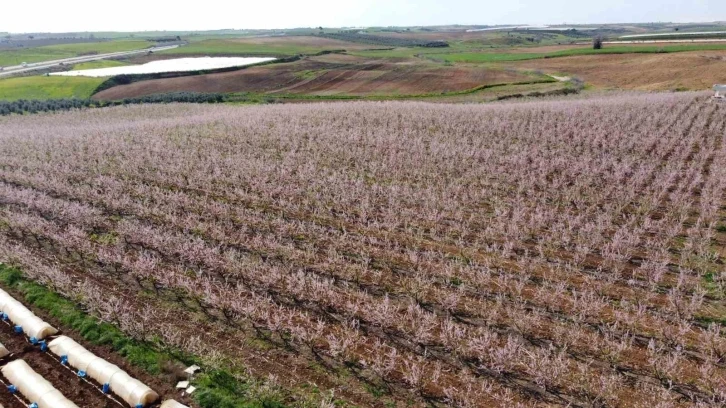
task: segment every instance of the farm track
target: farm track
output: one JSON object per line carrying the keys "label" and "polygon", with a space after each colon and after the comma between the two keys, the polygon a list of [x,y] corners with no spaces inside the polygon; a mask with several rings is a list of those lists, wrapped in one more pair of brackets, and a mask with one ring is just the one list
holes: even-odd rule
{"label": "farm track", "polygon": [[[50,168],[40,163],[19,165],[9,154],[0,165],[6,235],[39,253],[55,253],[46,260],[73,266],[79,279],[86,268],[106,287],[132,287],[161,296],[157,307],[173,302],[190,307],[188,317],[203,311],[224,331],[251,325],[280,347],[291,347],[309,358],[323,360],[329,368],[347,366],[364,382],[389,384],[396,399],[406,394],[406,388],[423,401],[464,404],[450,393],[481,381],[494,391],[485,393],[495,406],[506,400],[584,406],[605,402],[594,384],[604,378],[629,385],[612,399],[619,400],[634,386],[665,390],[682,401],[715,401],[719,393],[692,382],[705,362],[719,372],[725,368],[723,359],[713,356],[724,336],[715,337],[715,350],[703,343],[708,328],[693,315],[721,302],[718,298],[706,297],[696,304],[700,271],[676,274],[668,267],[655,282],[642,267],[651,256],[662,256],[647,249],[651,239],[672,246],[669,229],[681,210],[684,195],[693,194],[695,185],[711,196],[723,187],[706,181],[724,157],[717,133],[723,131],[723,122],[713,122],[718,106],[702,114],[698,98],[667,101],[684,109],[660,121],[663,132],[652,145],[640,145],[627,161],[637,163],[639,155],[657,148],[659,153],[642,166],[648,173],[624,172],[635,181],[623,195],[610,185],[602,193],[570,207],[557,203],[567,200],[568,187],[534,196],[529,205],[551,206],[553,220],[583,211],[580,223],[597,222],[603,211],[622,208],[630,217],[612,217],[608,227],[596,233],[603,242],[613,242],[626,233],[639,249],[629,255],[602,253],[575,261],[555,237],[559,228],[532,228],[533,239],[477,235],[488,224],[497,225],[498,202],[486,203],[489,222],[470,208],[437,225],[401,206],[406,226],[383,229],[354,212],[340,212],[345,204],[311,212],[305,201],[281,200],[245,183],[210,183],[206,189],[199,186],[207,176],[201,172],[183,181],[172,172],[122,170],[111,162],[88,178],[87,171],[95,165],[67,166],[47,180]],[[398,350],[392,368],[381,371],[386,364],[361,360]],[[516,193],[494,179],[493,191],[516,204]],[[281,313],[277,323],[249,300],[273,307]],[[435,373],[443,385],[423,383],[415,372]],[[564,169],[555,169],[541,182],[560,183]],[[639,197],[653,200],[662,191],[668,192],[653,209]],[[640,226],[650,214],[662,214],[651,227]],[[635,125],[626,132],[638,134],[652,130]],[[677,251],[668,256],[674,267],[680,264]],[[509,354],[510,362],[495,355],[497,349]],[[341,156],[328,163],[337,166],[345,162]],[[370,214],[368,219],[384,219],[390,215]],[[712,154],[700,154],[708,145],[715,149]],[[540,247],[544,237],[555,240]],[[315,334],[305,328],[320,325]],[[471,232],[459,235],[465,224]],[[695,304],[683,309],[682,300]],[[534,114],[525,120],[543,120]],[[676,366],[663,366],[672,358]]]}

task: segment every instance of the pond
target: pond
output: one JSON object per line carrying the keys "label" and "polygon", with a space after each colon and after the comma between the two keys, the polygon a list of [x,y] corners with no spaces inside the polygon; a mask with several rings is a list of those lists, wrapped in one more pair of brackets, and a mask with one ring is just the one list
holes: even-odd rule
{"label": "pond", "polygon": [[244,66],[275,60],[275,58],[241,57],[197,57],[193,58],[183,58],[155,61],[140,65],[132,65],[115,67],[81,70],[53,73],[49,75],[70,76],[107,77],[126,74],[146,74],[172,72],[180,72],[217,69]]}

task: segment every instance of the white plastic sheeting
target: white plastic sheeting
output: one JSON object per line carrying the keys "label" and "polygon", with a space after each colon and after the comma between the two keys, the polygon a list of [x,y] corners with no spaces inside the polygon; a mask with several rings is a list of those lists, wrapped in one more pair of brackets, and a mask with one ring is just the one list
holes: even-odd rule
{"label": "white plastic sheeting", "polygon": [[162,403],[160,408],[189,408],[189,407],[178,402],[174,400],[167,400]]}
{"label": "white plastic sheeting", "polygon": [[48,343],[49,350],[59,356],[67,356],[69,365],[80,371],[85,371],[87,376],[102,384],[109,384],[111,392],[123,399],[130,407],[135,407],[139,404],[145,406],[159,400],[158,394],[139,381],[131,377],[119,367],[95,355],[67,336],[61,336]]}
{"label": "white plastic sheeting", "polygon": [[38,374],[23,360],[16,360],[7,364],[1,369],[3,376],[7,379],[10,384],[14,385],[25,398],[32,403],[36,403],[39,408],[78,408],[76,405],[65,397],[46,380]]}
{"label": "white plastic sheeting", "polygon": [[[10,353],[6,347],[4,345],[0,344],[0,358],[3,358],[10,354]],[[0,408],[2,408],[2,406],[0,406]]]}
{"label": "white plastic sheeting", "polygon": [[16,300],[6,292],[0,289],[0,310],[8,315],[9,319],[15,324],[21,326],[28,337],[34,337],[39,340],[43,339],[58,332],[57,330],[36,316],[21,303]]}

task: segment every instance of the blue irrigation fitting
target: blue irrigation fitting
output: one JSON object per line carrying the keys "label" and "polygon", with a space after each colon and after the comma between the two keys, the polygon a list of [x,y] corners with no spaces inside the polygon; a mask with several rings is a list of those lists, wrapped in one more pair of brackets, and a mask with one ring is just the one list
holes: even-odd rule
{"label": "blue irrigation fitting", "polygon": [[4,311],[0,316],[1,317],[3,321],[5,321],[9,320],[9,317],[6,312],[5,314]]}
{"label": "blue irrigation fitting", "polygon": [[27,407],[30,408],[38,408],[38,404],[36,403],[32,403]]}
{"label": "blue irrigation fitting", "polygon": [[108,394],[110,391],[110,384],[108,383],[104,383],[102,387],[102,390],[104,394]]}
{"label": "blue irrigation fitting", "polygon": [[143,405],[141,404],[136,404],[135,408],[143,408]]}
{"label": "blue irrigation fitting", "polygon": [[79,370],[77,373],[78,376],[82,378],[85,378],[86,376],[86,372],[82,370]]}
{"label": "blue irrigation fitting", "polygon": [[40,348],[42,352],[46,352],[48,348],[47,344],[45,340],[41,341],[40,342]]}
{"label": "blue irrigation fitting", "polygon": [[30,339],[29,340],[32,345],[37,345],[38,341],[39,340],[35,337],[30,337]]}
{"label": "blue irrigation fitting", "polygon": [[61,357],[61,361],[60,361],[62,365],[67,365],[68,363],[68,356],[66,355],[62,355]]}
{"label": "blue irrigation fitting", "polygon": [[23,331],[21,326],[20,325],[16,325],[15,327],[14,325],[14,329],[15,333],[22,333]]}
{"label": "blue irrigation fitting", "polygon": [[11,384],[7,387],[9,392],[12,394],[18,393],[17,392],[17,388],[16,386]]}

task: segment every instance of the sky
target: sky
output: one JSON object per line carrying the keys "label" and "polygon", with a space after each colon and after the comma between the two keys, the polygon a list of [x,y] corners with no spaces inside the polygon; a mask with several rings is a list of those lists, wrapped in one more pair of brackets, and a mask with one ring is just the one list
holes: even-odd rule
{"label": "sky", "polygon": [[329,27],[405,26],[458,24],[467,25],[534,24],[577,24],[655,22],[700,22],[726,20],[726,0],[607,0],[599,1],[577,0],[341,0],[270,0],[254,1],[206,0],[198,1],[140,0],[106,1],[92,0],[35,0],[31,1],[3,0],[0,9],[0,32],[146,31],[151,30],[265,29],[324,26]]}

